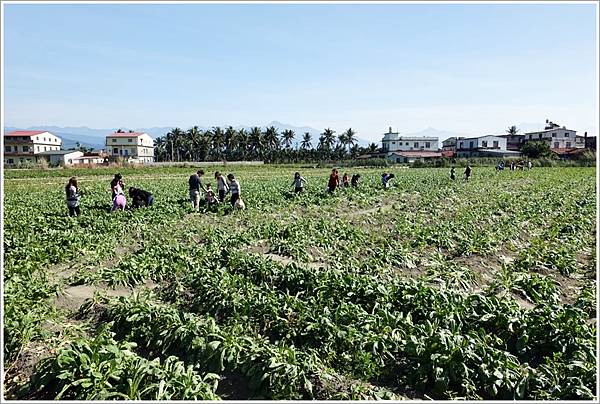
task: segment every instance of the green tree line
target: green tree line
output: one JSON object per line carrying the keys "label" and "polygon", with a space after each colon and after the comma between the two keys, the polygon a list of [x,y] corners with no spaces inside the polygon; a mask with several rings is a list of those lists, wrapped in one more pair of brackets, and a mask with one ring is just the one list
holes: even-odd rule
{"label": "green tree line", "polygon": [[356,132],[351,128],[337,135],[335,130],[327,128],[315,139],[308,131],[303,134],[300,142],[292,147],[296,133],[288,128],[280,133],[278,128],[272,126],[264,128],[254,127],[247,129],[236,129],[230,126],[224,128],[216,127],[206,130],[201,130],[198,125],[186,130],[177,127],[155,140],[155,155],[156,161],[169,161],[173,162],[190,161],[222,161],[262,160],[266,162],[284,162],[317,161],[328,159],[350,159],[355,158],[362,154],[374,152],[378,150],[377,144],[372,143],[367,147],[362,147],[358,145]]}

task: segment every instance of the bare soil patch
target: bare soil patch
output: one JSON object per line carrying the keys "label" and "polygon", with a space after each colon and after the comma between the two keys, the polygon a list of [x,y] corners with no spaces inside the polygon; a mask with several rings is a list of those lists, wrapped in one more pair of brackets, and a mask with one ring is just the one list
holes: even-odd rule
{"label": "bare soil patch", "polygon": [[12,399],[22,385],[28,382],[38,362],[55,354],[55,353],[46,343],[39,341],[33,341],[22,348],[20,354],[9,368],[5,372],[5,387],[4,398],[8,399]]}

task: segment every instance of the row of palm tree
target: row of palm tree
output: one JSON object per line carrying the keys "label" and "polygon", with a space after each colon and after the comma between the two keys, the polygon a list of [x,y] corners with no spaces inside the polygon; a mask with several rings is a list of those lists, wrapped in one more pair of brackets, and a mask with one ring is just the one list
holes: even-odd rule
{"label": "row of palm tree", "polygon": [[183,161],[254,160],[263,160],[269,162],[355,158],[360,154],[377,151],[377,145],[373,143],[367,148],[359,147],[355,131],[351,128],[336,136],[336,132],[330,128],[326,128],[316,141],[309,132],[305,132],[300,143],[294,149],[292,145],[296,135],[293,130],[286,129],[281,132],[273,126],[264,128],[254,127],[247,129],[236,129],[231,126],[225,128],[217,127],[202,131],[197,125],[185,131],[179,128],[174,128],[163,136],[159,137],[155,140],[155,156],[157,161],[168,161],[179,162]]}

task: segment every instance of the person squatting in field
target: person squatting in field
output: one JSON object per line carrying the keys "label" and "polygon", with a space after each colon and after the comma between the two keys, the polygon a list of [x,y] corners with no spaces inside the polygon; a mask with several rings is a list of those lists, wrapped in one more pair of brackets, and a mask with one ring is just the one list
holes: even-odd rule
{"label": "person squatting in field", "polygon": [[211,187],[211,184],[207,184],[206,187],[205,197],[205,201],[207,205],[214,205],[218,203],[217,199],[214,192]]}
{"label": "person squatting in field", "polygon": [[199,210],[200,196],[200,190],[206,193],[206,190],[202,183],[202,178],[204,174],[204,170],[198,170],[196,173],[191,175],[189,179],[189,193],[190,201],[194,210]]}
{"label": "person squatting in field", "polygon": [[360,176],[360,174],[354,174],[351,179],[351,183],[352,187],[357,187],[359,182]]}
{"label": "person squatting in field", "polygon": [[335,190],[339,185],[339,173],[337,169],[333,169],[331,174],[330,175],[328,183],[327,190],[329,193],[333,193]]}
{"label": "person squatting in field", "polygon": [[130,187],[129,190],[129,195],[132,200],[132,207],[136,208],[148,206],[148,207],[153,205],[154,199],[153,195],[149,192],[138,188]]}
{"label": "person squatting in field", "polygon": [[292,184],[295,188],[294,193],[299,193],[303,192],[304,183],[305,184],[307,184],[307,181],[301,176],[299,172],[294,173],[294,178]]}
{"label": "person squatting in field", "polygon": [[81,212],[80,211],[80,207],[79,205],[81,196],[78,189],[78,185],[76,177],[71,177],[68,182],[65,188],[67,206],[69,210],[69,216],[79,216]]}
{"label": "person squatting in field", "polygon": [[217,182],[218,198],[220,203],[224,203],[225,195],[229,192],[229,188],[222,174],[218,171],[216,172],[215,173],[215,178]]}

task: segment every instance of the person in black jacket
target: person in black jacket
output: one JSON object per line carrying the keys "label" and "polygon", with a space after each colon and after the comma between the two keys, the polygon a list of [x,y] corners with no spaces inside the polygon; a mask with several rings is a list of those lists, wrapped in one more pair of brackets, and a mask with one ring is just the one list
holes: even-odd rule
{"label": "person in black jacket", "polygon": [[135,208],[146,206],[152,206],[154,200],[153,196],[150,192],[139,189],[130,186],[129,191],[129,195],[132,200],[132,206]]}

